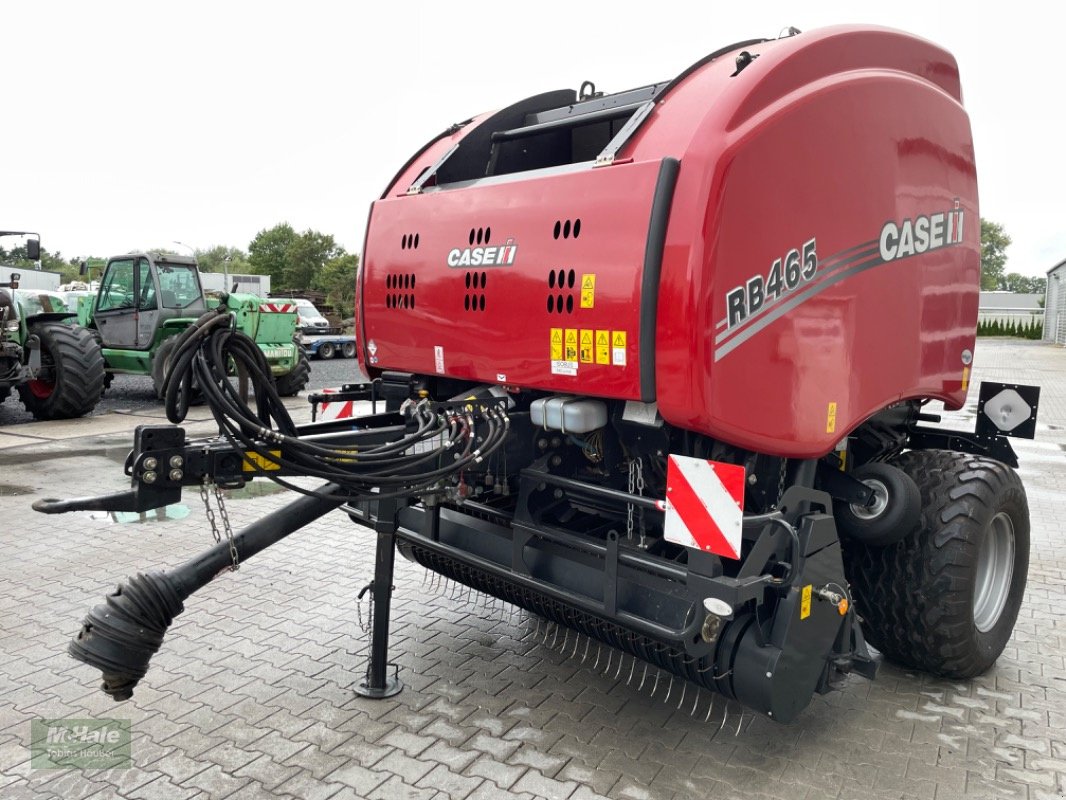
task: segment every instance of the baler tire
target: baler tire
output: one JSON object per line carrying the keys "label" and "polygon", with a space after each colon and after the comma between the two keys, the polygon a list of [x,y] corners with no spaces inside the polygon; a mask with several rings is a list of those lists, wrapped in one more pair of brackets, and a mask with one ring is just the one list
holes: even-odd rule
{"label": "baler tire", "polygon": [[915,480],[897,466],[881,462],[870,462],[854,469],[849,475],[875,490],[875,504],[870,508],[859,508],[842,501],[834,502],[834,516],[842,534],[867,546],[885,546],[899,541],[911,534],[919,523],[922,505],[921,495]]}
{"label": "baler tire", "polygon": [[299,355],[296,363],[293,369],[284,375],[278,376],[275,380],[276,390],[281,397],[290,397],[298,395],[306,386],[310,380],[311,366],[305,349],[298,345]]}
{"label": "baler tire", "polygon": [[94,409],[102,394],[105,375],[105,363],[101,349],[91,332],[81,326],[47,322],[31,325],[30,334],[37,337],[40,343],[42,360],[47,357],[53,363],[54,381],[30,380],[18,386],[20,398],[27,411],[40,420],[70,419],[83,416]]}
{"label": "baler tire", "polygon": [[[887,547],[871,547],[843,539],[847,575],[854,591],[854,601],[868,640],[887,657],[898,663],[952,679],[970,678],[986,672],[1001,654],[1011,635],[1023,599],[1029,560],[1029,513],[1024,489],[1014,469],[992,459],[955,452],[930,450],[906,452],[893,461],[917,482],[922,498],[921,524],[909,537]],[[996,554],[1004,557],[992,565],[994,578],[986,570]]]}

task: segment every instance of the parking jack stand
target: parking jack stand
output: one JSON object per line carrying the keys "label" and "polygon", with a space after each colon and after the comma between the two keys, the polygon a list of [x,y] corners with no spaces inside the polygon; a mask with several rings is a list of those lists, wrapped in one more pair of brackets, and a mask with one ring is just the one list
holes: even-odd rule
{"label": "parking jack stand", "polygon": [[395,671],[392,677],[388,677],[388,644],[391,598],[393,587],[395,553],[396,505],[394,500],[380,501],[376,525],[377,538],[375,573],[371,588],[373,607],[370,656],[365,678],[357,684],[355,691],[360,696],[373,699],[381,699],[394,696],[404,688]]}

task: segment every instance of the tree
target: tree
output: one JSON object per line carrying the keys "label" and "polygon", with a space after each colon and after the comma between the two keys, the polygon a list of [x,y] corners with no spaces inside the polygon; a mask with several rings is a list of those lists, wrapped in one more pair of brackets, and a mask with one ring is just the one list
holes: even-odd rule
{"label": "tree", "polygon": [[318,285],[320,274],[329,262],[345,255],[344,249],[337,244],[332,235],[310,230],[297,234],[289,223],[282,223],[271,228],[260,231],[248,246],[248,262],[257,273],[271,275],[273,290],[306,290]]}
{"label": "tree", "polygon": [[1004,278],[1004,271],[1007,259],[1006,251],[1012,241],[1001,224],[981,218],[981,290],[990,291],[1001,288]]}
{"label": "tree", "polygon": [[[65,261],[59,252],[51,253],[42,246],[40,258],[40,270],[56,272],[61,274],[60,282],[65,283],[79,279],[79,262],[74,260]],[[37,269],[37,263],[28,259],[25,245],[21,245],[7,250],[0,248],[0,262],[8,266],[16,267],[24,271],[32,271]]]}
{"label": "tree", "polygon": [[332,235],[324,234],[312,230],[308,230],[294,238],[287,251],[287,261],[284,272],[285,286],[290,289],[305,290],[313,287],[319,274],[329,261],[343,255],[344,251],[336,243]]}
{"label": "tree", "polygon": [[354,302],[355,284],[359,263],[359,256],[352,254],[344,254],[329,260],[317,275],[315,281],[315,287],[327,293],[327,299],[342,317],[346,318],[352,316],[354,312]]}
{"label": "tree", "polygon": [[1026,293],[1043,294],[1046,290],[1046,278],[1040,277],[1026,276],[1019,273],[1012,272],[1007,274],[1001,279],[1000,286],[1008,291],[1020,293]]}
{"label": "tree", "polygon": [[218,245],[205,250],[197,249],[195,253],[201,272],[240,274],[254,273],[254,269],[250,262],[247,254],[239,248],[222,245]]}
{"label": "tree", "polygon": [[248,247],[248,260],[255,272],[259,274],[270,275],[272,279],[272,287],[274,291],[285,288],[285,274],[289,250],[298,235],[288,223],[281,223],[272,228],[259,231]]}

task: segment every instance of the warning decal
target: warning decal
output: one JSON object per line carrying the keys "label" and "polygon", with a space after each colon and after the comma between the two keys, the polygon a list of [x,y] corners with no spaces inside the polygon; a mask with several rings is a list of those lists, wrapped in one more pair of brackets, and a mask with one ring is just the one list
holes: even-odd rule
{"label": "warning decal", "polygon": [[581,280],[581,285],[580,308],[594,308],[594,303],[596,274],[583,274]]}
{"label": "warning decal", "polygon": [[610,365],[610,332],[606,330],[597,330],[595,333],[595,363],[603,365]]}
{"label": "warning decal", "polygon": [[616,366],[625,366],[627,362],[626,359],[626,340],[627,334],[623,331],[614,331],[612,334],[612,363]]}
{"label": "warning decal", "polygon": [[666,498],[664,504],[665,515],[664,538],[668,541],[688,547],[704,550],[732,559],[740,559],[745,471],[742,466],[670,454],[668,461]]}
{"label": "warning decal", "polygon": [[559,328],[552,328],[550,331],[550,356],[551,360],[563,360],[563,330]]}
{"label": "warning decal", "polygon": [[835,433],[837,409],[837,402],[828,402],[826,433]]}
{"label": "warning decal", "polygon": [[578,361],[578,333],[577,329],[566,329],[564,341],[564,360],[569,361]]}
{"label": "warning decal", "polygon": [[582,329],[580,332],[580,349],[579,354],[581,363],[593,363],[593,330]]}
{"label": "warning decal", "polygon": [[[276,471],[281,469],[281,465],[267,456],[257,452],[250,451],[245,453],[245,459],[242,464],[242,471],[246,472],[265,471]],[[276,459],[280,460],[281,456],[281,450],[269,450],[269,455]]]}

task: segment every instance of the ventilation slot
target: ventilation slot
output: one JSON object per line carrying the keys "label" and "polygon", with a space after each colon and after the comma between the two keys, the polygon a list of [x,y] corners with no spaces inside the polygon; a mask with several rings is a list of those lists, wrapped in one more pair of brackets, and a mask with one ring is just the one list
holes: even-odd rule
{"label": "ventilation slot", "polygon": [[575,270],[558,269],[550,271],[547,280],[549,292],[546,303],[546,307],[549,314],[573,313],[575,303],[573,291],[577,281],[577,276]]}
{"label": "ventilation slot", "polygon": [[487,245],[490,243],[491,231],[491,227],[484,227],[470,228],[468,239],[470,246],[479,245]]}
{"label": "ventilation slot", "polygon": [[393,274],[386,274],[385,282],[387,291],[385,303],[388,309],[413,310],[416,304],[415,294],[416,276],[412,273]]}
{"label": "ventilation slot", "polygon": [[581,218],[571,220],[558,220],[554,223],[553,232],[553,238],[557,240],[561,238],[564,239],[577,238],[581,235],[582,225]]}
{"label": "ventilation slot", "polygon": [[483,271],[479,272],[467,271],[464,277],[464,283],[467,291],[464,297],[464,311],[486,311],[486,298],[485,291],[487,279],[487,273]]}

